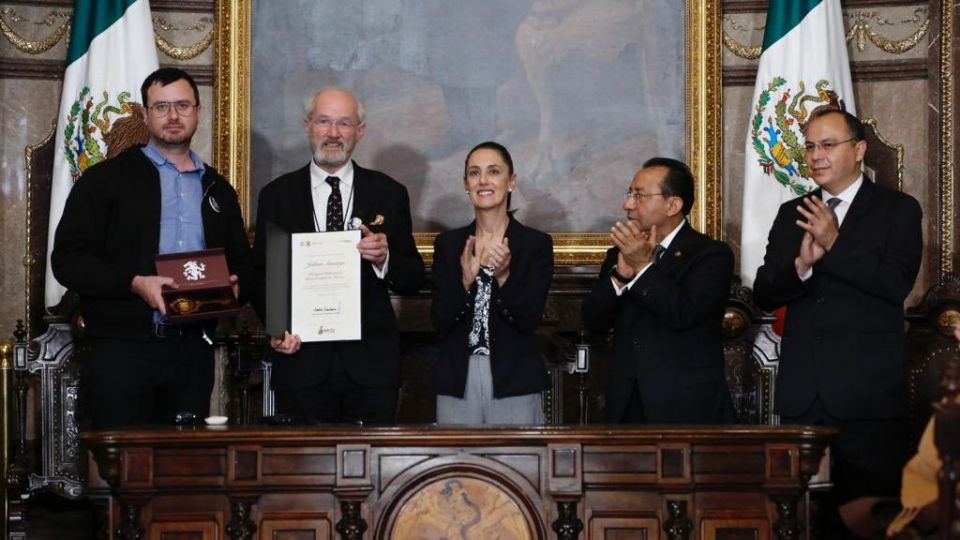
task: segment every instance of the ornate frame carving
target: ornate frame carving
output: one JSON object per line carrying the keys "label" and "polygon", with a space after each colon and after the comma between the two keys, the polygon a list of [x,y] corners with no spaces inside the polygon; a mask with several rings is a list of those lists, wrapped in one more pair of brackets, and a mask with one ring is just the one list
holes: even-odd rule
{"label": "ornate frame carving", "polygon": [[[722,169],[722,116],[720,0],[686,1],[685,8],[685,56],[686,70],[685,107],[686,159],[698,180],[696,204],[692,212],[692,223],[699,229],[716,238],[721,235],[722,199],[721,179]],[[229,178],[237,190],[246,222],[251,223],[250,163],[248,159],[250,144],[250,95],[252,0],[217,1],[216,12],[217,21],[215,49],[214,165]],[[580,233],[553,233],[557,265],[587,265],[600,263],[609,244],[606,233],[586,232]],[[419,233],[416,237],[418,247],[425,256],[432,259],[432,233]]]}
{"label": "ornate frame carving", "polygon": [[954,271],[955,192],[954,177],[955,150],[953,137],[954,123],[954,81],[954,2],[940,1],[939,75],[940,93],[939,97],[940,127],[939,139],[940,156],[939,171],[940,175],[939,194],[939,276],[942,277]]}

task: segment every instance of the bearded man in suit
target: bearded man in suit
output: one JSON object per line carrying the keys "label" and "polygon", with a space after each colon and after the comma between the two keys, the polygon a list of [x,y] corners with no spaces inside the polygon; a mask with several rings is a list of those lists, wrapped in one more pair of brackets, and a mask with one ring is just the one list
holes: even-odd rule
{"label": "bearded man in suit", "polygon": [[274,180],[260,191],[254,255],[259,284],[255,307],[264,316],[267,222],[272,222],[289,233],[342,230],[347,223],[361,222],[362,238],[357,247],[361,256],[362,340],[302,343],[299,336],[287,333],[270,338],[274,354],[272,381],[277,412],[308,422],[354,422],[388,424],[394,421],[400,374],[400,353],[397,321],[390,300],[390,290],[402,294],[415,294],[423,281],[425,267],[413,240],[408,191],[402,184],[380,172],[364,168],[351,161],[352,152],[365,133],[365,113],[362,103],[345,88],[321,88],[306,102],[304,124],[313,154],[311,163]]}
{"label": "bearded man in suit", "polygon": [[648,160],[635,175],[622,203],[628,220],[616,223],[610,232],[614,247],[608,251],[599,279],[582,305],[583,322],[591,331],[613,331],[613,348],[608,370],[606,398],[606,418],[608,422],[678,424],[731,422],[735,414],[725,380],[721,328],[733,267],[733,255],[728,245],[695,231],[686,219],[694,203],[694,178],[688,167],[675,159],[655,158]]}

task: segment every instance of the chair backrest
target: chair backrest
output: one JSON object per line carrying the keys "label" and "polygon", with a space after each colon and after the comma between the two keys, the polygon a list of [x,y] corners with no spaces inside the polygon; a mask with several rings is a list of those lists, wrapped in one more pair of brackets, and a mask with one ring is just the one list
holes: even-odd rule
{"label": "chair backrest", "polygon": [[29,339],[41,334],[45,329],[43,318],[45,314],[44,295],[44,284],[47,261],[48,230],[54,154],[56,146],[55,136],[56,126],[55,121],[49,132],[42,141],[26,147],[24,153],[27,198],[26,207],[27,236],[25,261],[26,269],[25,293],[26,311],[25,328]]}
{"label": "chair backrest", "polygon": [[861,120],[864,125],[867,144],[867,149],[864,159],[864,164],[867,168],[868,174],[872,173],[872,179],[879,185],[902,192],[904,157],[904,145],[891,142],[880,133],[876,120],[872,118],[866,118]]}

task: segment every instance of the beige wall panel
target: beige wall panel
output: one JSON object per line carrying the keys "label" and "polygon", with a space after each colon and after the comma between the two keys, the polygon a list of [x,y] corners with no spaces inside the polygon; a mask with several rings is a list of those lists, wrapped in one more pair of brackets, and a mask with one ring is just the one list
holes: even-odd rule
{"label": "beige wall panel", "polygon": [[[936,261],[938,257],[937,240],[926,237],[928,226],[937,222],[936,196],[937,192],[937,179],[928,179],[928,145],[932,142],[927,123],[928,80],[887,81],[856,83],[854,90],[858,114],[860,118],[875,117],[880,132],[889,142],[902,144],[905,150],[904,161],[903,190],[920,201],[924,215],[924,264]],[[935,284],[924,279],[926,267],[924,265],[907,301],[908,306],[918,303],[923,291]]]}
{"label": "beige wall panel", "polygon": [[161,64],[176,64],[188,70],[190,66],[201,65],[208,66],[214,63],[214,48],[207,40],[213,38],[213,16],[208,14],[159,12],[153,11],[154,30],[172,46],[185,49],[181,52],[193,58],[182,57],[178,58],[169,56],[158,49],[158,59]]}
{"label": "beige wall panel", "polygon": [[[851,61],[876,61],[926,58],[929,39],[929,28],[925,33],[921,29],[929,17],[927,4],[906,6],[885,6],[881,8],[865,9],[844,9],[845,27],[848,32],[855,26],[860,30],[848,44]],[[758,47],[762,45],[765,17],[765,13],[732,13],[723,16],[723,30],[726,37],[743,46]],[[921,35],[915,44],[902,44],[902,48],[911,47],[901,53],[892,53],[884,51],[870,40],[868,34],[875,33],[877,41],[903,42],[915,36],[919,31]],[[729,47],[723,46],[723,66],[740,67],[754,64],[755,60],[748,60],[736,55]],[[859,46],[859,34],[863,34],[863,51]]]}
{"label": "beige wall panel", "polygon": [[17,320],[25,317],[25,270],[23,264],[26,247],[26,179],[24,167],[24,147],[41,141],[48,133],[55,115],[54,111],[59,100],[60,81],[0,79],[0,123],[4,145],[0,149],[0,230],[3,236],[3,254],[0,258],[0,339],[10,339]]}
{"label": "beige wall panel", "polygon": [[739,275],[739,265],[743,180],[745,148],[753,91],[752,86],[746,87],[724,87],[723,92],[724,111],[723,116],[723,158],[724,162],[723,185],[723,207],[722,239],[731,245],[736,258],[735,272]]}
{"label": "beige wall panel", "polygon": [[69,20],[72,9],[65,7],[41,6],[30,6],[22,4],[8,5],[0,4],[0,16],[12,32],[24,40],[38,42],[49,40],[52,42],[57,34],[61,33],[61,38],[50,48],[44,52],[36,54],[27,53],[17,49],[8,36],[0,38],[0,57],[7,58],[15,58],[19,60],[40,59],[51,61],[63,61],[66,55],[69,38],[69,30],[60,32],[60,28]]}
{"label": "beige wall panel", "polygon": [[204,86],[200,86],[201,116],[197,131],[193,138],[192,149],[199,154],[206,163],[212,164],[213,160],[213,116],[214,108],[212,103],[213,97],[213,91],[212,87]]}

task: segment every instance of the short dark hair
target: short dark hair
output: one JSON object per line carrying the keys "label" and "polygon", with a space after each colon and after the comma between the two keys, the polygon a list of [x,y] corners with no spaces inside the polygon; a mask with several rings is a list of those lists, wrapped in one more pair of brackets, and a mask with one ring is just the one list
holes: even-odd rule
{"label": "short dark hair", "polygon": [[803,125],[802,130],[805,135],[808,126],[814,120],[832,114],[838,114],[842,115],[845,123],[852,137],[859,141],[865,139],[865,129],[862,122],[854,115],[845,110],[842,106],[831,103],[817,107],[811,111],[807,120]]}
{"label": "short dark hair", "polygon": [[512,175],[514,172],[514,167],[512,158],[508,150],[502,144],[492,141],[486,141],[477,145],[470,150],[465,159],[464,170],[464,179],[467,175],[467,165],[472,154],[481,149],[489,149],[497,152],[508,166],[508,175]]}
{"label": "short dark hair", "polygon": [[197,106],[200,104],[200,100],[198,87],[194,79],[185,71],[178,68],[170,67],[164,67],[156,70],[146,77],[141,86],[141,93],[142,103],[145,107],[148,106],[148,89],[156,83],[159,83],[163,87],[179,80],[186,80],[192,88]]}
{"label": "short dark hair", "polygon": [[665,198],[674,196],[679,197],[683,201],[682,212],[684,216],[689,215],[695,201],[694,177],[688,166],[679,160],[663,157],[655,157],[647,160],[641,168],[658,167],[663,167],[669,170],[661,183],[660,189]]}

